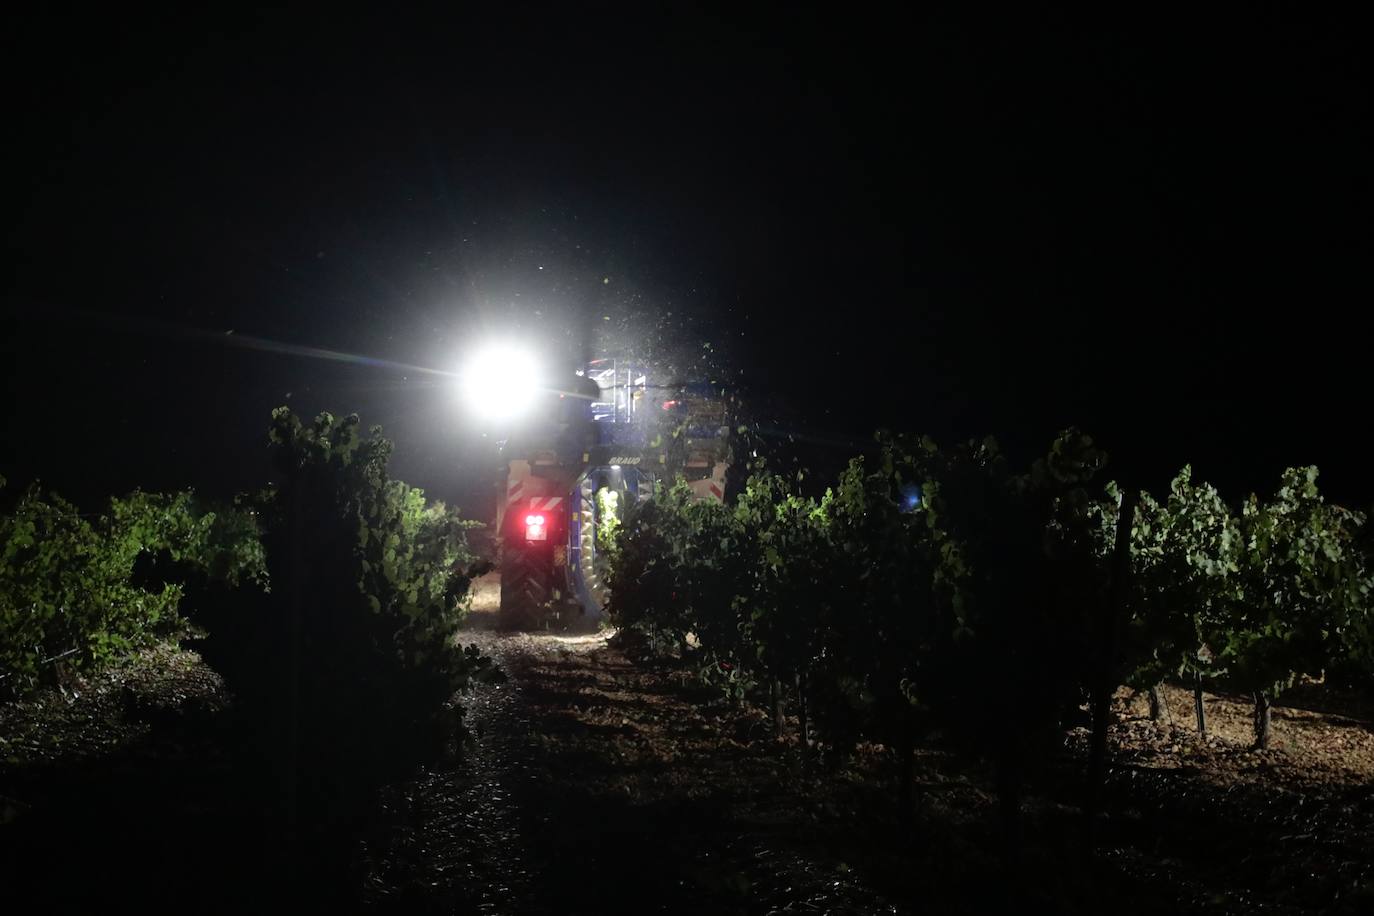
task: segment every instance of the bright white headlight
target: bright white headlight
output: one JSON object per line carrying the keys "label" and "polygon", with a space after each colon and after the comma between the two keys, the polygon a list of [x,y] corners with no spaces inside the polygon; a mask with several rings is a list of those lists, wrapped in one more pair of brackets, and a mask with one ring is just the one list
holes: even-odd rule
{"label": "bright white headlight", "polygon": [[461,372],[462,389],[465,398],[478,413],[494,419],[510,419],[518,416],[529,408],[540,389],[540,368],[533,354],[517,346],[499,343],[477,352]]}

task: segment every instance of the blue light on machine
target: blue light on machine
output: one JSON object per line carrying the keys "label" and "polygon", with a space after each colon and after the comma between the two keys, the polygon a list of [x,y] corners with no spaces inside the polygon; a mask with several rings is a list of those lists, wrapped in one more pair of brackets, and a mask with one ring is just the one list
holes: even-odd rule
{"label": "blue light on machine", "polygon": [[902,487],[901,492],[901,500],[904,511],[914,511],[921,506],[922,498],[922,492],[920,486],[913,484],[907,484]]}

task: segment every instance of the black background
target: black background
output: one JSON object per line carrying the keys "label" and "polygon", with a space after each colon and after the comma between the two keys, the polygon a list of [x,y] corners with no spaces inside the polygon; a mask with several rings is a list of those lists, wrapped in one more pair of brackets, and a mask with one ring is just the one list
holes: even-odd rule
{"label": "black background", "polygon": [[484,335],[515,335],[562,359],[607,314],[617,329],[712,342],[761,404],[784,405],[779,423],[825,440],[862,440],[877,426],[961,436],[994,432],[1025,455],[1072,422],[1098,435],[1118,476],[1156,487],[1185,461],[1232,493],[1272,489],[1283,465],[1317,463],[1338,500],[1369,503],[1369,76],[1352,17],[1297,5],[1173,12],[1152,5],[1109,19],[1063,14],[945,17],[832,6],[816,12],[689,7],[651,13],[601,7],[491,9],[434,16],[398,7],[366,16],[238,12],[205,18],[28,14],[6,28],[7,262],[2,346],[6,382],[0,468],[13,488],[35,478],[82,501],[139,486],[233,492],[268,480],[264,430],[272,406],[359,413],[397,440],[396,475],[480,511],[497,433],[474,425],[443,386],[408,370],[243,347],[253,337],[444,369]]}

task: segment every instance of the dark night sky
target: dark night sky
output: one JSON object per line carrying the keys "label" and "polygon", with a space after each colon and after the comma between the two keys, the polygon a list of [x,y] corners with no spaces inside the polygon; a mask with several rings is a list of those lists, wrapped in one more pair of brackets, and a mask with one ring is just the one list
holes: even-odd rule
{"label": "dark night sky", "polygon": [[228,492],[265,482],[264,424],[272,406],[359,413],[397,440],[396,473],[440,496],[470,502],[491,450],[442,390],[400,371],[237,348],[227,332],[444,368],[467,341],[499,331],[557,350],[606,313],[629,329],[679,326],[721,346],[763,403],[785,402],[787,423],[822,437],[863,439],[877,425],[955,436],[992,431],[1024,451],[1071,422],[1098,434],[1118,474],[1155,486],[1186,460],[1225,488],[1270,490],[1282,465],[1317,462],[1337,497],[1368,503],[1370,235],[1368,66],[1353,22],[1295,7],[1180,16],[1141,6],[1138,19],[924,17],[771,13],[749,20],[681,5],[652,15],[592,7],[554,16],[528,6],[499,21],[493,11],[436,19],[400,8],[368,19],[244,13],[215,19],[32,17],[10,23],[4,53],[8,179],[3,341],[6,381],[0,471],[15,485],[35,477],[84,501],[137,485]]}

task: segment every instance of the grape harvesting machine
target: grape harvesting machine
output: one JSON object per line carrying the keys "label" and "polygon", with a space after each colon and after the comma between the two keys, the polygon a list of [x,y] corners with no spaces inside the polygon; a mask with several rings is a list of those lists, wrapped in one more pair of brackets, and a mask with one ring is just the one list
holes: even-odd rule
{"label": "grape harvesting machine", "polygon": [[574,390],[552,394],[520,435],[513,435],[504,446],[504,488],[497,496],[496,527],[500,561],[500,627],[521,630],[594,626],[602,617],[605,600],[605,554],[623,517],[638,502],[652,495],[656,482],[670,483],[681,474],[698,499],[724,499],[728,432],[724,404],[707,384],[654,384],[647,366],[631,360],[609,357],[592,360],[576,373]]}

